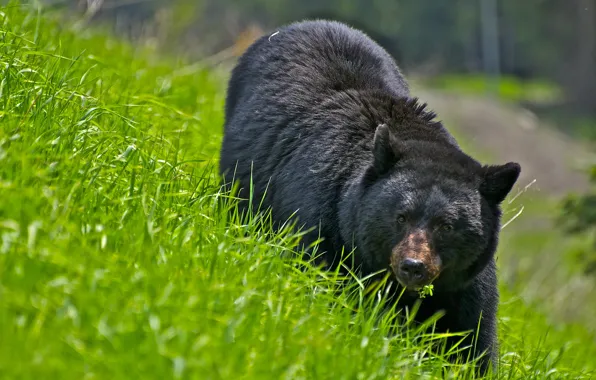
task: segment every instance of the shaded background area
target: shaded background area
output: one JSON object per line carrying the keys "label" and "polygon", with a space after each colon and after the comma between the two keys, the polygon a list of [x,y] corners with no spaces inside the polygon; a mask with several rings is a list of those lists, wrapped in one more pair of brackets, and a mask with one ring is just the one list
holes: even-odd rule
{"label": "shaded background area", "polygon": [[188,62],[189,67],[195,65],[216,67],[225,71],[256,37],[273,31],[281,24],[306,18],[326,18],[344,21],[368,33],[394,56],[414,86],[414,93],[427,101],[468,150],[486,161],[519,161],[524,169],[519,188],[524,193],[507,206],[506,217],[520,216],[505,229],[500,254],[502,277],[505,284],[528,300],[541,302],[555,318],[582,323],[594,330],[596,299],[592,294],[596,272],[596,194],[591,180],[596,180],[596,1],[589,0],[306,0],[298,2],[282,0],[43,0],[46,6],[70,10],[69,15],[77,20],[79,27],[102,26],[133,41],[141,48],[151,48]]}

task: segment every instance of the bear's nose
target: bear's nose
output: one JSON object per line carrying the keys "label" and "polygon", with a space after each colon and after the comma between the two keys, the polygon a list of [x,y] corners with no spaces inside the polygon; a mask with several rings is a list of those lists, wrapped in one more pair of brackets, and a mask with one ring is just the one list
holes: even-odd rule
{"label": "bear's nose", "polygon": [[419,282],[423,281],[426,277],[427,274],[426,267],[422,261],[409,258],[405,258],[402,262],[400,266],[400,270],[403,276],[407,281],[412,283]]}

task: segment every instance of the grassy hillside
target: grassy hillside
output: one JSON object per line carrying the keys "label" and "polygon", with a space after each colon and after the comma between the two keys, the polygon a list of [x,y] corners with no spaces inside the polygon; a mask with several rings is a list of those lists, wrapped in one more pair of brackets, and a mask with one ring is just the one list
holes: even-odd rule
{"label": "grassy hillside", "polygon": [[[215,168],[221,134],[224,83],[217,73],[194,69],[185,71],[182,63],[160,59],[104,36],[70,28],[48,15],[25,11],[15,5],[0,8],[0,367],[1,378],[112,378],[283,379],[403,379],[437,378],[447,369],[447,378],[471,378],[468,366],[447,364],[440,356],[426,355],[429,345],[443,337],[423,335],[412,327],[396,334],[387,333],[395,321],[390,315],[380,315],[377,297],[368,297],[355,280],[348,289],[340,289],[338,276],[313,269],[301,271],[292,256],[298,236],[289,231],[277,234],[267,232],[267,219],[227,218],[232,202],[219,191]],[[504,290],[500,324],[502,371],[495,379],[589,378],[596,354],[593,341],[582,326],[553,325],[537,309]]]}

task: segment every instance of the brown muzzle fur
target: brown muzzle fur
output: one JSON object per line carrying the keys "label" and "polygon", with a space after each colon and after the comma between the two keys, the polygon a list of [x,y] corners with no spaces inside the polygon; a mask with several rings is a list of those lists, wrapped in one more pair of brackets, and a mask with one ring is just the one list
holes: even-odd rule
{"label": "brown muzzle fur", "polygon": [[[425,230],[417,229],[407,233],[404,239],[393,248],[390,259],[390,265],[398,280],[405,286],[419,287],[430,284],[434,279],[438,277],[441,271],[441,258],[432,250],[430,242],[430,238]],[[420,278],[413,282],[411,280],[404,278],[403,265],[408,259],[421,264],[424,275]]]}

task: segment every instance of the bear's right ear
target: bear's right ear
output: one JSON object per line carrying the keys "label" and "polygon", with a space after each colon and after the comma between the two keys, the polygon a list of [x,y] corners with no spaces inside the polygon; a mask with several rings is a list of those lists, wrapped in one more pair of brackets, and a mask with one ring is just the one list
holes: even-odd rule
{"label": "bear's right ear", "polygon": [[499,204],[504,201],[516,182],[521,172],[521,167],[518,163],[510,162],[503,165],[492,165],[483,167],[483,176],[479,191],[487,200],[493,204]]}
{"label": "bear's right ear", "polygon": [[377,175],[382,175],[388,172],[395,164],[401,156],[398,149],[397,142],[391,134],[387,125],[386,124],[382,124],[377,127],[374,135],[373,144],[373,152],[374,160],[373,167]]}

